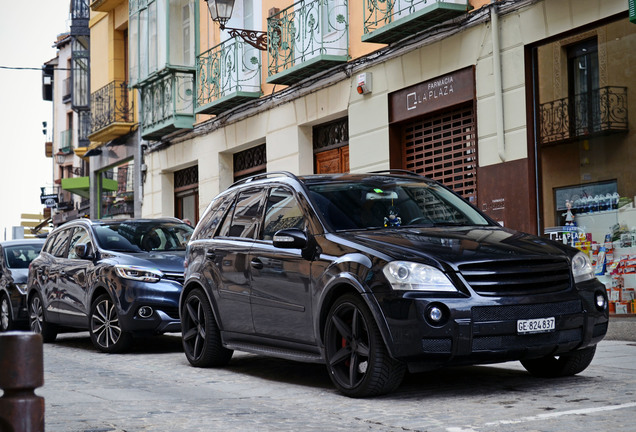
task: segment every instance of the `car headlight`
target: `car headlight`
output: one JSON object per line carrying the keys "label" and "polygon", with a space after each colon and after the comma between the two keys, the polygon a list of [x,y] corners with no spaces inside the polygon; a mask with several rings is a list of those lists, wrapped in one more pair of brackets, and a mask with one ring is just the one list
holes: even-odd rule
{"label": "car headlight", "polygon": [[575,282],[577,283],[592,279],[595,277],[594,273],[594,269],[591,263],[590,259],[585,253],[579,252],[573,257],[572,262],[572,271],[574,278]]}
{"label": "car headlight", "polygon": [[19,292],[23,295],[25,295],[27,292],[27,284],[25,283],[20,283],[16,284],[16,288],[17,287]]}
{"label": "car headlight", "polygon": [[400,290],[415,290],[445,292],[457,292],[456,288],[444,273],[433,267],[423,264],[401,261],[394,261],[389,263],[384,267],[383,272],[385,276],[391,284],[393,289]]}
{"label": "car headlight", "polygon": [[115,268],[118,275],[123,278],[137,281],[148,282],[154,283],[159,281],[163,277],[163,273],[159,270],[146,268],[142,267],[125,265],[116,265]]}

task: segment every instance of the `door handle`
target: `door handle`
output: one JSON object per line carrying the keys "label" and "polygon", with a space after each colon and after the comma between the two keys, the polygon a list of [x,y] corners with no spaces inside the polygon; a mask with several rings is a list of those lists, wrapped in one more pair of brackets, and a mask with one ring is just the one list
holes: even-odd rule
{"label": "door handle", "polygon": [[251,262],[251,266],[255,269],[261,269],[263,268],[263,264],[258,258],[254,258]]}

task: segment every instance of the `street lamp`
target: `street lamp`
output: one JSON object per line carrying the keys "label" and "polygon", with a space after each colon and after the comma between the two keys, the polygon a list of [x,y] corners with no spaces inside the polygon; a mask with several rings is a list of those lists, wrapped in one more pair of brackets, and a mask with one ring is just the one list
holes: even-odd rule
{"label": "street lamp", "polygon": [[66,160],[66,154],[61,152],[59,152],[55,154],[56,161],[58,165],[63,165]]}
{"label": "street lamp", "polygon": [[226,30],[231,38],[241,37],[246,43],[255,48],[263,51],[267,49],[267,34],[264,32],[251,30],[232,28],[226,28],[225,25],[231,17],[233,11],[235,0],[204,0],[207,4],[211,17],[214,22],[217,22],[222,30]]}

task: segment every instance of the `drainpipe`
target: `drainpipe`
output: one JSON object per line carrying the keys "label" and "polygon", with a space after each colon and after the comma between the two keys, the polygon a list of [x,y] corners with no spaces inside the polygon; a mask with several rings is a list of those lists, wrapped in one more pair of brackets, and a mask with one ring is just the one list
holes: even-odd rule
{"label": "drainpipe", "polygon": [[490,10],[491,20],[491,33],[493,53],[492,52],[493,64],[493,71],[495,98],[495,110],[496,126],[498,154],[502,162],[506,162],[505,147],[504,120],[502,79],[499,34],[499,25],[496,0],[491,0],[491,6]]}

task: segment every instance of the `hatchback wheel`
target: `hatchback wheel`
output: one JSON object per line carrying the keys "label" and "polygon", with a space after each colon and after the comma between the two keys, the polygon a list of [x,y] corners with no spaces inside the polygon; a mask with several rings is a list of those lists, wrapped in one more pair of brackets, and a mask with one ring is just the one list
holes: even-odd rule
{"label": "hatchback wheel", "polygon": [[132,342],[132,335],[122,330],[116,308],[109,295],[102,294],[92,303],[89,318],[89,330],[92,342],[97,349],[103,352],[110,353],[119,353],[127,350],[130,346]]}
{"label": "hatchback wheel", "polygon": [[199,367],[224,366],[228,364],[233,354],[233,350],[228,349],[223,346],[218,325],[214,317],[212,309],[207,297],[203,291],[197,288],[191,291],[186,298],[181,312],[182,340],[185,354],[191,365]]}
{"label": "hatchback wheel", "polygon": [[11,306],[10,302],[8,298],[5,294],[0,294],[0,332],[5,332],[11,330],[13,327],[11,312]]}
{"label": "hatchback wheel", "polygon": [[45,317],[43,303],[39,294],[34,294],[29,300],[29,321],[31,332],[42,334],[43,342],[48,343],[55,341],[57,334],[57,327],[54,325],[47,322]]}
{"label": "hatchback wheel", "polygon": [[405,364],[390,357],[377,326],[367,306],[361,298],[351,295],[345,295],[338,299],[332,307],[327,318],[324,337],[325,343],[327,366],[333,383],[340,392],[351,397],[361,397],[381,395],[393,391],[400,385],[406,370]]}
{"label": "hatchback wheel", "polygon": [[569,376],[575,375],[586,369],[591,363],[595,354],[596,346],[592,346],[584,349],[575,351],[558,356],[548,356],[536,359],[524,360],[520,362],[528,372],[535,376],[549,378]]}

